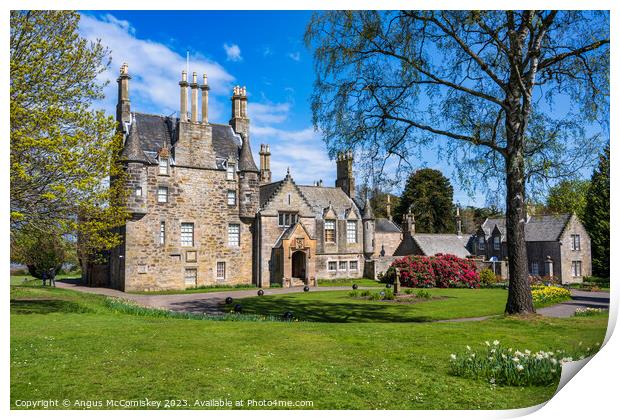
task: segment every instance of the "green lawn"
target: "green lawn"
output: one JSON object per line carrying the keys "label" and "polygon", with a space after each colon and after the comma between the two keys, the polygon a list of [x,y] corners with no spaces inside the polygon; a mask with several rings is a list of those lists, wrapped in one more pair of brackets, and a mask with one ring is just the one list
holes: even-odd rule
{"label": "green lawn", "polygon": [[288,311],[292,311],[295,318],[305,321],[326,322],[419,322],[435,320],[485,316],[503,314],[507,297],[507,291],[503,289],[428,289],[433,297],[441,298],[411,304],[386,301],[374,301],[349,297],[349,291],[332,291],[275,295],[237,299],[230,305],[223,305],[229,311],[238,303],[242,304],[243,312],[279,316]]}
{"label": "green lawn", "polygon": [[186,294],[207,293],[228,291],[247,290],[258,290],[259,288],[255,286],[251,285],[241,285],[239,286],[209,286],[185,289],[177,290],[144,291],[139,291],[127,292],[132,294],[151,295],[161,295],[182,294]]}
{"label": "green lawn", "polygon": [[235,400],[311,400],[315,409],[498,409],[524,407],[541,403],[553,395],[556,386],[516,387],[497,387],[484,382],[450,376],[448,372],[449,354],[464,350],[465,345],[479,345],[486,340],[499,340],[508,347],[533,350],[572,349],[581,341],[586,345],[602,342],[607,324],[606,316],[563,319],[496,319],[480,322],[456,323],[353,323],[197,321],[119,314],[105,307],[103,297],[63,289],[11,287],[11,406],[16,409],[15,400],[62,399],[77,400],[136,399],[148,397],[153,400],[182,399],[193,405],[195,401],[221,398]]}
{"label": "green lawn", "polygon": [[364,278],[360,278],[358,279],[318,279],[318,286],[336,286],[351,287],[354,283],[361,287],[385,287],[385,284],[380,283],[375,280]]}
{"label": "green lawn", "polygon": [[[42,280],[37,279],[30,275],[10,275],[10,286],[19,286],[23,285],[30,286],[37,286],[42,285]],[[67,279],[80,279],[80,273],[71,273],[69,274],[60,274],[56,276],[56,280]]]}

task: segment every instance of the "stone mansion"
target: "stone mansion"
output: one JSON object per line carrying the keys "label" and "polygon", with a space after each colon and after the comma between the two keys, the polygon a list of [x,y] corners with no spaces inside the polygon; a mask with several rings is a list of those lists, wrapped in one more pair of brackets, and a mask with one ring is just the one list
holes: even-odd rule
{"label": "stone mansion", "polygon": [[[238,86],[233,89],[231,101],[231,117],[226,125],[209,121],[209,88],[206,74],[199,85],[195,72],[190,79],[184,70],[180,82],[180,112],[178,116],[161,116],[135,112],[130,106],[128,65],[124,64],[119,74],[116,118],[125,143],[120,157],[127,172],[128,207],[131,217],[119,231],[123,244],[110,251],[107,265],[97,272],[94,284],[130,291],[180,289],[210,285],[253,284],[260,287],[303,285],[316,285],[317,279],[375,277],[398,256],[415,254],[432,255],[441,252],[460,256],[479,255],[485,248],[470,249],[472,240],[459,233],[436,235],[415,233],[415,221],[412,214],[406,215],[402,229],[389,218],[375,218],[370,203],[357,198],[353,170],[352,152],[341,152],[336,159],[337,178],[334,186],[296,184],[289,170],[283,180],[272,181],[269,145],[261,145],[259,167],[252,156],[246,89]],[[483,227],[480,235],[486,240],[496,234],[496,225]],[[589,271],[589,261],[580,269]]]}

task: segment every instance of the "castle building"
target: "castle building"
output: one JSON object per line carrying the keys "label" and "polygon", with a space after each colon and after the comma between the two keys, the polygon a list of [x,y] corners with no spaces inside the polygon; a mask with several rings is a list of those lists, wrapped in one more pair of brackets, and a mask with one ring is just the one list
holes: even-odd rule
{"label": "castle building", "polygon": [[296,184],[290,171],[281,181],[271,182],[270,145],[260,145],[260,168],[252,156],[246,88],[234,87],[231,99],[231,118],[227,124],[214,123],[208,120],[208,82],[205,74],[200,85],[195,72],[189,81],[186,72],[182,72],[180,87],[180,112],[178,116],[158,116],[133,111],[130,106],[128,65],[123,64],[118,80],[117,120],[125,141],[121,157],[127,175],[127,208],[132,216],[120,230],[122,244],[110,252],[106,286],[128,291],[179,289],[218,284],[254,284],[258,286],[316,284],[318,278],[354,278],[363,276],[366,262],[375,255],[375,218],[369,203],[356,200],[352,152],[340,153],[337,159],[337,179],[334,187],[323,186],[322,182],[309,186]]}

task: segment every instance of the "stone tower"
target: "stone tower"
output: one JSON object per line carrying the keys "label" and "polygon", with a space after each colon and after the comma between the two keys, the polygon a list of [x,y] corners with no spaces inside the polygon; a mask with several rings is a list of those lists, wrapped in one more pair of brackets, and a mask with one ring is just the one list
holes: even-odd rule
{"label": "stone tower", "polygon": [[259,151],[260,161],[260,181],[261,185],[271,183],[270,157],[271,153],[270,152],[270,148],[268,144],[261,144],[260,153]]}
{"label": "stone tower", "polygon": [[353,172],[353,153],[350,151],[347,152],[339,153],[336,160],[337,166],[337,178],[334,186],[341,188],[349,197],[354,198],[355,196],[355,182]]}
{"label": "stone tower", "polygon": [[366,258],[370,259],[374,253],[375,221],[375,217],[369,200],[367,197],[362,217],[363,225],[363,251]]}

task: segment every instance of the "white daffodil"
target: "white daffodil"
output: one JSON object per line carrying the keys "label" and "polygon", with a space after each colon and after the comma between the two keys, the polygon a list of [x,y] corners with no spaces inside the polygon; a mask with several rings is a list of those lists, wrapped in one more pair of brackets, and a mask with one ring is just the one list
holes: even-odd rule
{"label": "white daffodil", "polygon": [[494,342],[493,340],[493,345],[496,346],[497,346],[501,343],[497,340],[495,340]]}
{"label": "white daffodil", "polygon": [[450,357],[452,360],[456,360],[457,358],[458,357],[454,354],[451,354]]}
{"label": "white daffodil", "polygon": [[524,370],[524,367],[520,364],[519,363],[516,367],[517,370],[520,371]]}
{"label": "white daffodil", "polygon": [[490,342],[489,341],[485,341],[485,344],[488,346],[490,346]]}

